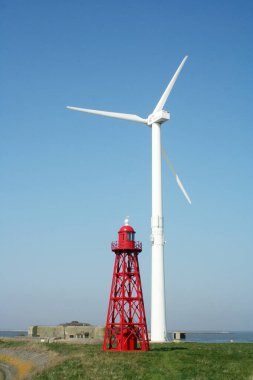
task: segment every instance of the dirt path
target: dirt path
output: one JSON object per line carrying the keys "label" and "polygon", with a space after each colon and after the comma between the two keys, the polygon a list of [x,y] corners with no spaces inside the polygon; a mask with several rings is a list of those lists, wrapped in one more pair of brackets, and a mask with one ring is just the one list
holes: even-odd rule
{"label": "dirt path", "polygon": [[[14,368],[9,368],[11,367],[6,364],[2,363],[0,363],[0,380],[9,380],[13,379],[14,376],[15,378],[16,372]],[[14,373],[13,371],[14,369]]]}
{"label": "dirt path", "polygon": [[[13,349],[7,348],[2,348],[0,351],[0,368],[6,377],[2,377],[5,380],[18,380],[25,379],[28,374],[34,369],[42,369],[49,365],[49,363],[53,361],[53,355],[45,351],[44,352],[34,351],[30,351],[23,348],[17,348]],[[1,371],[0,374],[0,380],[2,380],[1,378]]]}
{"label": "dirt path", "polygon": [[2,363],[0,363],[0,380],[12,380],[16,375],[16,369],[10,365]]}

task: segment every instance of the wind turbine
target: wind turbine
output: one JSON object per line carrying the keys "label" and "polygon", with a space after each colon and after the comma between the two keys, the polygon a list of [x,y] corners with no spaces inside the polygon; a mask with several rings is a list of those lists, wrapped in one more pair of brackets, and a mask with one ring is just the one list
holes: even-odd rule
{"label": "wind turbine", "polygon": [[152,212],[151,223],[152,233],[151,237],[152,245],[152,273],[151,296],[151,342],[165,342],[167,333],[166,324],[165,295],[164,262],[164,235],[163,218],[162,195],[161,156],[162,153],[187,201],[192,203],[164,150],[161,146],[161,125],[165,122],[170,119],[170,113],[164,110],[163,108],[182,68],[188,57],[185,56],[168,85],[152,113],[146,119],[133,114],[118,113],[98,110],[74,107],[66,107],[71,110],[83,112],[120,119],[142,123],[152,128]]}

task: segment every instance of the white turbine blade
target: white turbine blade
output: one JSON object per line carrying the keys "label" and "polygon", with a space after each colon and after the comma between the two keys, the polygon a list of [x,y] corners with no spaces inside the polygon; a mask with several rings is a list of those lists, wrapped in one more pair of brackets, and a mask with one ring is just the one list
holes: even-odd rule
{"label": "white turbine blade", "polygon": [[183,186],[183,185],[178,176],[175,170],[173,165],[169,159],[167,154],[164,148],[162,146],[162,153],[163,157],[165,160],[167,164],[171,170],[177,182],[177,183],[185,197],[189,203],[190,205],[191,203],[191,202],[190,198],[187,193]]}
{"label": "white turbine blade", "polygon": [[171,80],[162,96],[156,106],[153,112],[154,113],[162,110],[171,91],[176,81],[179,74],[182,69],[184,64],[186,61],[188,57],[189,56],[185,56],[178,68]]}
{"label": "white turbine blade", "polygon": [[104,111],[89,109],[74,107],[67,106],[66,108],[71,110],[89,113],[103,116],[120,119],[133,121],[142,123],[146,124],[147,123],[147,119],[142,118],[136,115],[131,114],[119,113]]}

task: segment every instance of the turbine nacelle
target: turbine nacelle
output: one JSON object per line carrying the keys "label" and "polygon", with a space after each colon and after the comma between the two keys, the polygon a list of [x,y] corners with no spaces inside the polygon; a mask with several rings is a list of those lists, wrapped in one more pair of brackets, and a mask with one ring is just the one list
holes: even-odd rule
{"label": "turbine nacelle", "polygon": [[156,112],[149,115],[147,121],[147,125],[152,125],[153,123],[157,123],[161,124],[165,122],[170,119],[170,113],[164,110],[162,110],[157,112]]}

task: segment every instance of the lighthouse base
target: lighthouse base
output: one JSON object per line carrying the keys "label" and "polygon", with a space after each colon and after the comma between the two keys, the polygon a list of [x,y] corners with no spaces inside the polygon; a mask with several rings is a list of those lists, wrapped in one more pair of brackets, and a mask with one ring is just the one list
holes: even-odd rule
{"label": "lighthouse base", "polygon": [[138,254],[141,249],[139,242],[134,242],[133,249],[120,249],[117,244],[112,244],[115,255],[115,260],[113,276],[105,331],[103,349],[105,351],[145,351],[149,350],[149,344],[143,297],[138,260]]}

